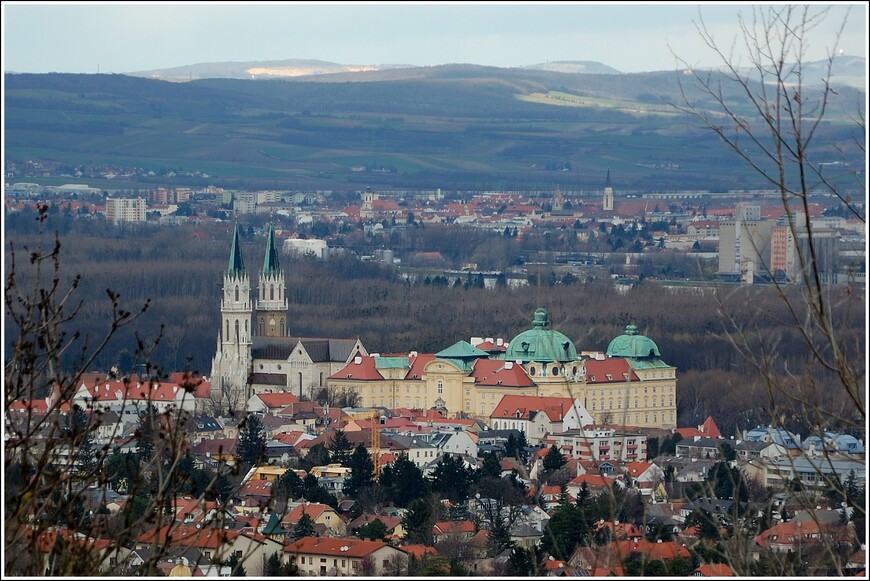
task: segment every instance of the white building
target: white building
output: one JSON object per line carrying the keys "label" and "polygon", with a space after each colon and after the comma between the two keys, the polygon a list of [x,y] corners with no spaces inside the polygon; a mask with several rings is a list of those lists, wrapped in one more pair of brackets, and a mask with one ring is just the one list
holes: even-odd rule
{"label": "white building", "polygon": [[137,198],[108,198],[106,202],[106,219],[115,223],[122,222],[144,222],[146,219],[146,202],[144,198],[139,197]]}

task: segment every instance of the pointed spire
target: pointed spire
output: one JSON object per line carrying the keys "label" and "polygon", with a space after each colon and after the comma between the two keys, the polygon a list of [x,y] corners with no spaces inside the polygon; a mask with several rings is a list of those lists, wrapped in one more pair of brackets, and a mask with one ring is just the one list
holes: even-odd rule
{"label": "pointed spire", "polygon": [[237,221],[235,224],[233,237],[227,270],[227,274],[239,276],[243,274],[245,270],[242,252],[240,248],[239,229]]}
{"label": "pointed spire", "polygon": [[612,188],[612,185],[610,171],[608,167],[607,171],[605,184],[605,188]]}
{"label": "pointed spire", "polygon": [[262,272],[265,275],[279,274],[280,268],[278,254],[274,238],[275,237],[273,224],[270,223],[267,239],[267,242]]}

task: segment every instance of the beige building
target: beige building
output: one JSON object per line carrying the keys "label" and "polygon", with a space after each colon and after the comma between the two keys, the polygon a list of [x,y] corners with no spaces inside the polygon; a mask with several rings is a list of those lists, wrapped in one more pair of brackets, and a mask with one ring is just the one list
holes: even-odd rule
{"label": "beige building", "polygon": [[721,221],[719,229],[719,275],[738,277],[742,282],[752,283],[755,273],[765,273],[770,268],[771,238],[774,222],[761,218],[760,207],[741,202],[736,206],[734,219]]}
{"label": "beige building", "polygon": [[135,198],[107,198],[106,203],[106,219],[115,223],[124,222],[142,222],[146,221],[146,202],[144,198],[139,197]]}
{"label": "beige building", "polygon": [[343,538],[304,537],[284,547],[285,560],[295,556],[300,576],[385,576],[392,562],[406,559],[406,553],[382,541],[362,540],[355,537]]}
{"label": "beige building", "polygon": [[676,426],[676,369],[663,361],[655,343],[648,338],[638,334],[635,325],[628,325],[625,333],[612,341],[606,353],[590,358],[578,356],[573,342],[560,332],[551,329],[546,309],[537,309],[532,328],[519,334],[502,349],[483,350],[463,340],[435,354],[410,353],[406,356],[358,356],[326,380],[327,386],[340,390],[351,390],[359,394],[362,406],[440,410],[448,414],[464,413],[487,421],[505,395],[521,395],[579,399],[597,424],[616,424],[670,429]]}

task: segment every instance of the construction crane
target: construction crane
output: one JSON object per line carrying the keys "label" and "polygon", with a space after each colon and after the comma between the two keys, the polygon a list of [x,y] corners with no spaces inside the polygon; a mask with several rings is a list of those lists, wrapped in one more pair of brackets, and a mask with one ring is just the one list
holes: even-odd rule
{"label": "construction crane", "polygon": [[379,413],[376,409],[368,413],[371,420],[371,453],[373,461],[373,474],[375,479],[378,480],[380,476],[380,465],[379,461],[380,451],[380,446]]}
{"label": "construction crane", "polygon": [[370,410],[353,415],[353,419],[368,419],[371,421],[370,452],[373,464],[373,474],[376,480],[380,475],[379,455],[380,457],[380,412],[377,410]]}

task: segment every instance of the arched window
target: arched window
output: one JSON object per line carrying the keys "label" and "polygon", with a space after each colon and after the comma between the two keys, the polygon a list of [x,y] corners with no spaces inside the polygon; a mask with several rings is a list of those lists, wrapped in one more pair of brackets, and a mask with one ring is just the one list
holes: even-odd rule
{"label": "arched window", "polygon": [[285,322],[283,318],[281,318],[280,321],[280,336],[285,336]]}
{"label": "arched window", "polygon": [[270,287],[270,300],[274,300],[274,284],[271,284]]}
{"label": "arched window", "polygon": [[534,366],[533,366],[531,367],[530,368],[530,376],[534,377],[535,376],[536,370]]}
{"label": "arched window", "polygon": [[557,366],[554,366],[552,369],[552,375],[554,376],[558,375],[558,373],[559,371]]}
{"label": "arched window", "polygon": [[239,322],[237,319],[235,322],[235,340],[237,340],[238,341],[240,337],[239,332]]}
{"label": "arched window", "polygon": [[239,287],[237,284],[235,287],[235,301],[239,301]]}
{"label": "arched window", "polygon": [[263,336],[265,335],[265,322],[263,318],[259,318],[258,331],[258,335]]}
{"label": "arched window", "polygon": [[300,399],[302,398],[303,394],[302,389],[303,391],[303,376],[302,372],[298,372],[298,383],[299,395]]}
{"label": "arched window", "polygon": [[225,341],[229,341],[230,339],[230,333],[229,322],[227,319],[226,324],[226,331],[224,339]]}
{"label": "arched window", "polygon": [[245,323],[245,331],[246,335],[247,335],[249,331],[248,328],[248,321],[246,318]]}

